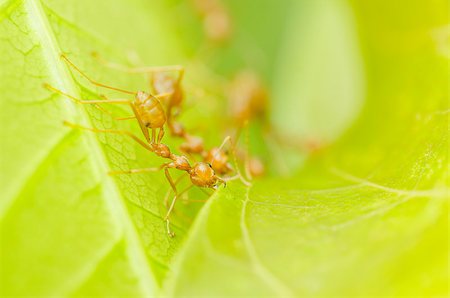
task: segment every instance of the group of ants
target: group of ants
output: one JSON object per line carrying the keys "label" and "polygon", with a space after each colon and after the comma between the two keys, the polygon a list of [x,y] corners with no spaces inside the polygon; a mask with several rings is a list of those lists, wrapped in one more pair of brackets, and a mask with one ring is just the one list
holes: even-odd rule
{"label": "group of ants", "polygon": [[[152,92],[139,91],[135,92],[122,89],[103,84],[92,79],[73,63],[66,55],[62,54],[61,59],[70,67],[95,86],[112,90],[133,96],[133,99],[115,99],[104,96],[100,99],[84,100],[71,95],[48,84],[43,84],[46,89],[70,99],[75,103],[93,105],[103,111],[109,112],[102,108],[101,104],[113,104],[130,106],[133,116],[115,119],[120,120],[136,120],[145,140],[127,130],[91,128],[68,122],[63,122],[69,127],[87,130],[98,133],[110,133],[128,136],[144,148],[157,156],[169,160],[156,168],[131,169],[124,171],[114,171],[110,174],[128,174],[163,171],[175,195],[170,204],[166,201],[167,212],[164,218],[168,235],[173,238],[176,234],[171,230],[170,219],[177,199],[195,185],[201,188],[217,189],[221,184],[225,187],[227,182],[238,178],[246,185],[250,185],[250,181],[253,177],[262,175],[265,171],[263,162],[255,157],[249,158],[248,147],[244,159],[246,178],[239,169],[235,144],[242,128],[246,126],[250,118],[260,115],[264,110],[267,103],[267,93],[253,73],[247,71],[242,73],[235,82],[235,94],[232,109],[237,129],[234,137],[227,136],[219,147],[206,149],[202,138],[188,133],[185,128],[177,119],[182,107],[185,95],[182,84],[185,71],[183,66],[143,67],[129,68],[106,60],[94,53],[94,57],[105,66],[130,73],[140,73],[148,75]],[[183,139],[180,149],[185,155],[179,155],[172,152],[168,145],[162,143],[165,133],[165,126],[169,131],[172,137]],[[189,175],[191,182],[187,188],[180,192],[176,187],[180,179],[174,180],[168,169],[174,169],[185,172]],[[191,163],[189,157],[199,156],[201,161]],[[229,143],[230,151],[224,148]]]}

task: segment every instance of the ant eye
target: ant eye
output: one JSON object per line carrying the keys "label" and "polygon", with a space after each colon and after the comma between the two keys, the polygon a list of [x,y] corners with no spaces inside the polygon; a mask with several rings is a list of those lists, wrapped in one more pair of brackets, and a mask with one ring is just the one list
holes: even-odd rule
{"label": "ant eye", "polygon": [[208,164],[211,169],[212,167],[212,166],[209,162]]}

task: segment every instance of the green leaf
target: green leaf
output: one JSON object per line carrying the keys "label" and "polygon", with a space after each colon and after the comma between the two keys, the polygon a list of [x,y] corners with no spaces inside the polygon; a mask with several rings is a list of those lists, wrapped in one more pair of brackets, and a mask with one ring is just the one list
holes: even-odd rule
{"label": "green leaf", "polygon": [[[417,1],[376,1],[372,3],[317,1],[225,1],[240,32],[230,45],[216,51],[211,60],[193,55],[201,40],[201,29],[187,1],[110,1],[0,0],[0,111],[1,119],[0,190],[1,260],[0,283],[1,295],[72,296],[154,296],[160,293],[171,296],[227,295],[231,296],[406,295],[435,296],[448,294],[448,233],[448,144],[448,30],[445,1],[441,0],[425,5]],[[299,167],[278,147],[268,166],[275,168],[284,161],[297,172],[291,177],[270,177],[253,181],[249,188],[235,181],[213,195],[204,206],[178,204],[173,223],[177,238],[166,237],[163,200],[169,187],[162,173],[109,177],[106,171],[157,166],[162,162],[125,137],[74,130],[61,125],[63,120],[101,128],[120,128],[140,133],[135,122],[116,122],[93,106],[79,106],[42,88],[44,82],[84,99],[98,98],[99,93],[116,97],[121,95],[94,87],[60,61],[59,53],[66,53],[82,70],[99,81],[130,90],[147,89],[145,77],[125,74],[103,67],[89,56],[93,50],[118,63],[150,65],[187,64],[186,87],[189,101],[181,119],[191,127],[199,129],[211,145],[221,141],[224,101],[212,68],[228,75],[249,65],[262,73],[273,90],[272,119],[283,135],[316,138],[330,144]],[[117,116],[129,113],[124,107],[103,106]],[[197,96],[194,89],[204,89],[206,96]],[[189,194],[204,199],[200,191]]]}
{"label": "green leaf", "polygon": [[[292,179],[275,178],[254,182],[250,188],[233,185],[214,196],[200,213],[186,244],[178,255],[173,275],[164,286],[168,296],[194,295],[253,296],[273,295],[281,297],[296,296],[389,296],[444,296],[448,295],[448,203],[449,196],[448,123],[449,108],[448,93],[448,54],[441,49],[448,47],[448,32],[443,1],[424,6],[418,2],[397,1],[395,5],[390,1],[361,2],[353,1],[351,7],[356,15],[367,80],[366,102],[357,119],[339,140],[305,165]],[[339,89],[333,98],[330,90],[312,89],[323,83],[324,88],[332,87],[328,80],[335,74],[337,80],[346,80],[352,77],[353,60],[345,57],[330,68],[320,62],[318,70],[295,49],[311,45],[297,45],[299,39],[287,38],[284,48],[289,49],[288,64],[277,79],[286,105],[278,104],[277,110],[288,112],[295,116],[277,115],[284,121],[283,126],[301,135],[308,129],[326,136],[337,137],[346,118],[354,116],[329,113],[349,101]],[[339,59],[339,48],[330,49],[330,42],[343,35],[336,33],[341,27],[336,23],[334,28],[310,35],[319,53],[338,52],[331,60]],[[306,85],[323,101],[317,110],[299,111],[311,94],[299,88],[306,83],[297,76],[299,70],[308,81],[311,75],[327,74],[316,78],[315,85]],[[314,15],[326,13],[328,22],[338,22],[342,9],[333,9],[337,4],[319,0],[313,7]],[[299,115],[315,112],[320,118],[299,119]],[[307,5],[303,4],[300,10],[303,15],[308,15]],[[327,100],[332,104],[332,110],[324,105]],[[435,32],[440,32],[441,40],[436,40]],[[319,115],[323,108],[326,115]]]}
{"label": "green leaf", "polygon": [[[165,211],[161,203],[167,189],[161,173],[145,176],[111,178],[107,174],[107,170],[147,167],[162,163],[124,138],[107,135],[98,136],[64,127],[63,120],[92,126],[114,128],[111,117],[89,106],[85,108],[53,94],[43,88],[43,83],[48,83],[72,95],[90,98],[103,91],[94,89],[79,76],[71,76],[66,66],[59,58],[60,53],[67,53],[79,67],[100,81],[128,88],[143,88],[143,79],[105,69],[90,57],[90,52],[95,50],[107,57],[124,63],[128,49],[118,45],[127,45],[149,64],[162,64],[182,58],[170,25],[164,26],[165,10],[162,3],[155,3],[150,7],[143,1],[128,1],[111,5],[110,1],[77,1],[76,5],[68,2],[27,0],[23,1],[7,1],[2,4],[0,18],[0,60],[1,65],[0,88],[2,94],[0,109],[3,123],[0,130],[2,140],[0,185],[2,190],[0,205],[2,250],[1,283],[2,294],[15,295],[132,295],[147,296],[156,293],[170,261],[182,238],[185,228],[178,224],[178,238],[173,240],[166,237],[163,216]],[[165,44],[154,47],[146,41],[155,37]],[[131,123],[122,125],[123,129],[136,129]],[[133,26],[123,26],[130,23],[128,15],[133,15]],[[115,22],[106,22],[101,18],[112,18]],[[116,111],[115,107],[104,107]]]}

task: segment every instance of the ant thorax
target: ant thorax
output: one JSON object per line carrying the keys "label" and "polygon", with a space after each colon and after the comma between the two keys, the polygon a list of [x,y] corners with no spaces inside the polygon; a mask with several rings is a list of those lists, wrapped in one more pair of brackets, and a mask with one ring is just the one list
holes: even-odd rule
{"label": "ant thorax", "polygon": [[192,169],[192,168],[189,163],[188,159],[184,156],[179,156],[173,155],[172,157],[173,161],[173,165],[176,169],[190,172]]}
{"label": "ant thorax", "polygon": [[206,187],[213,188],[217,187],[217,183],[219,180],[211,166],[208,164],[203,162],[199,162],[194,165],[194,167],[189,171],[190,177],[190,179],[193,184],[200,187]]}
{"label": "ant thorax", "polygon": [[136,93],[135,107],[142,121],[146,127],[153,128],[158,128],[163,127],[166,121],[166,115],[164,110],[161,104],[158,99],[143,91],[140,91]]}

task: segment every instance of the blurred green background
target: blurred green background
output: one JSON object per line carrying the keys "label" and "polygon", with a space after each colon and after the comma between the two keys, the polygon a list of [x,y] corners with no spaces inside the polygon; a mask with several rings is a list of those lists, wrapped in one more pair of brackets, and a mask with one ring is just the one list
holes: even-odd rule
{"label": "blurred green background", "polygon": [[[204,23],[207,18],[198,11],[202,1],[144,0],[112,1],[0,0],[0,140],[0,198],[1,245],[0,292],[2,296],[209,296],[448,296],[449,88],[450,27],[448,2],[444,0],[423,1],[289,0],[239,1],[235,0],[205,1],[219,6],[230,19],[229,35],[221,41],[208,38]],[[106,171],[161,165],[161,161],[125,137],[103,134],[96,135],[63,127],[62,120],[103,128],[120,128],[139,133],[135,123],[118,121],[90,106],[79,106],[41,87],[47,82],[73,95],[88,99],[118,95],[93,87],[59,60],[59,53],[66,53],[80,68],[99,81],[131,90],[149,89],[145,76],[125,74],[103,67],[90,56],[92,51],[124,65],[186,65],[186,102],[180,120],[194,133],[204,137],[209,147],[217,145],[232,128],[228,114],[227,89],[235,74],[246,68],[258,74],[271,95],[267,118],[277,137],[264,135],[264,122],[257,118],[249,124],[250,153],[262,157],[268,169],[266,176],[252,182],[251,188],[236,182],[215,193],[206,204],[178,204],[174,218],[175,239],[166,237],[163,200],[169,187],[162,173],[109,177]],[[105,106],[117,116],[130,112],[121,107]],[[206,199],[203,193],[195,189],[188,194],[190,199]],[[167,137],[165,141],[175,148],[180,142]]]}

